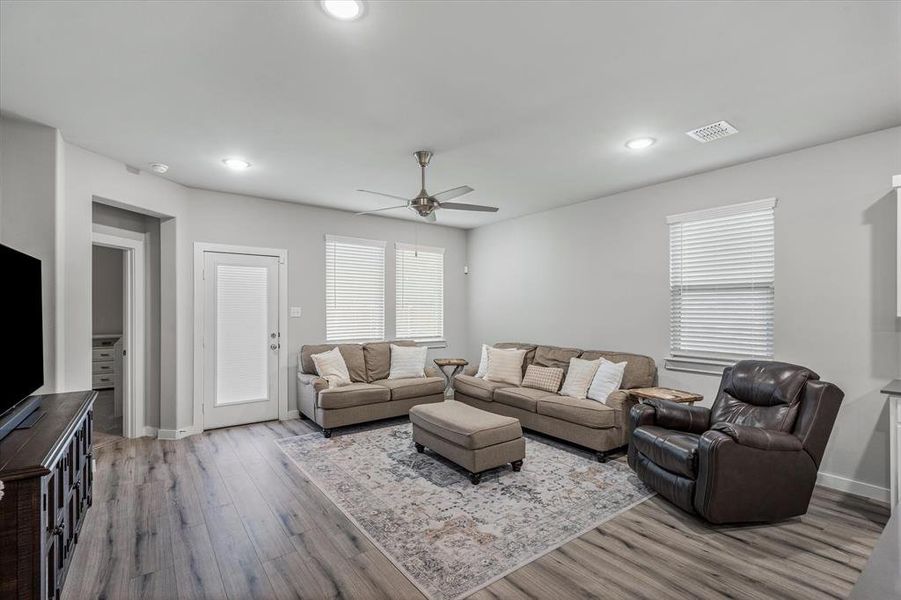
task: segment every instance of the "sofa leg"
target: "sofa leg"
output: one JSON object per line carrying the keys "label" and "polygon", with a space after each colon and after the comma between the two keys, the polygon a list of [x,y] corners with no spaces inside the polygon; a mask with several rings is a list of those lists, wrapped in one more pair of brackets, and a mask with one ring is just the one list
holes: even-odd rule
{"label": "sofa leg", "polygon": [[425,448],[422,444],[418,443],[415,443],[415,448],[418,453],[423,453]]}
{"label": "sofa leg", "polygon": [[522,470],[523,460],[518,460],[511,463],[512,468],[514,472],[518,472]]}
{"label": "sofa leg", "polygon": [[332,430],[330,429],[324,428],[323,427],[322,432],[324,438],[330,438],[332,434]]}
{"label": "sofa leg", "polygon": [[608,462],[609,458],[619,450],[614,449],[613,450],[601,451],[597,451],[595,454],[597,461],[601,463],[605,463]]}
{"label": "sofa leg", "polygon": [[470,480],[473,485],[477,485],[480,483],[482,475],[481,473],[470,473]]}

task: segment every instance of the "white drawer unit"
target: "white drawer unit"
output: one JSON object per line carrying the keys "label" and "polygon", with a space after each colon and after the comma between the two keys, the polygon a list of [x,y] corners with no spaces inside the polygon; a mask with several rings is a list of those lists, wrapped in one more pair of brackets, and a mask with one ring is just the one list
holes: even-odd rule
{"label": "white drawer unit", "polygon": [[92,387],[96,390],[119,388],[121,342],[120,344],[121,335],[95,335],[93,339],[92,358]]}

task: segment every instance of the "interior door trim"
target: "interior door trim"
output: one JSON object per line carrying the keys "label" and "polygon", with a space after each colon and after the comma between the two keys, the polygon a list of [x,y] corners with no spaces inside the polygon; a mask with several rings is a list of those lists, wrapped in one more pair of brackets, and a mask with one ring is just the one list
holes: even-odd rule
{"label": "interior door trim", "polygon": [[288,410],[288,357],[290,349],[288,328],[287,269],[288,262],[286,249],[280,249],[200,242],[194,242],[194,334],[193,345],[194,373],[193,423],[188,433],[201,433],[204,429],[203,419],[204,375],[203,371],[204,361],[203,334],[204,320],[204,256],[208,252],[251,255],[277,257],[279,282],[278,301],[278,330],[280,334],[279,342],[281,346],[278,359],[278,420],[285,420],[292,417]]}

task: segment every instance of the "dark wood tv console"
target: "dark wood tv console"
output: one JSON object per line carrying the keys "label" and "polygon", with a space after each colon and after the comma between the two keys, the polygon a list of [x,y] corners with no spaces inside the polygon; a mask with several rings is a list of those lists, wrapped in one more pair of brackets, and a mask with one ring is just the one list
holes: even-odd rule
{"label": "dark wood tv console", "polygon": [[0,598],[18,598],[55,599],[59,597],[85,515],[92,502],[93,464],[92,440],[93,405],[97,392],[90,391],[40,395],[42,416],[29,428],[13,431],[0,441],[0,479],[5,487],[0,504]]}

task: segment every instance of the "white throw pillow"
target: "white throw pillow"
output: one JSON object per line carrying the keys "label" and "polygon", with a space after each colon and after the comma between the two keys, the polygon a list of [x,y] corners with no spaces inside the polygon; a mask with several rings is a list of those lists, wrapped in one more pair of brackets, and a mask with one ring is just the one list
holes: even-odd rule
{"label": "white throw pillow", "polygon": [[475,377],[479,378],[483,378],[487,372],[488,368],[488,352],[489,346],[485,344],[482,345],[480,361],[478,367],[477,374],[476,372]]}
{"label": "white throw pillow", "polygon": [[311,358],[315,366],[318,375],[327,381],[330,389],[332,388],[350,384],[351,382],[348,370],[345,361],[338,348],[336,347],[329,351],[317,354],[312,354]]}
{"label": "white throw pillow", "polygon": [[589,388],[587,398],[605,403],[609,395],[620,388],[627,362],[615,363],[601,357],[599,366]]}
{"label": "white throw pillow", "polygon": [[501,349],[490,347],[487,349],[488,355],[488,368],[484,377],[485,380],[503,383],[508,383],[515,386],[519,386],[522,381],[522,365],[527,351],[524,349]]}
{"label": "white throw pillow", "polygon": [[560,393],[562,395],[581,399],[585,399],[590,385],[600,364],[600,359],[592,361],[576,358],[571,358],[567,374]]}
{"label": "white throw pillow", "polygon": [[424,369],[428,347],[408,346],[398,346],[391,343],[390,348],[391,361],[388,379],[413,378],[420,378],[425,377]]}

